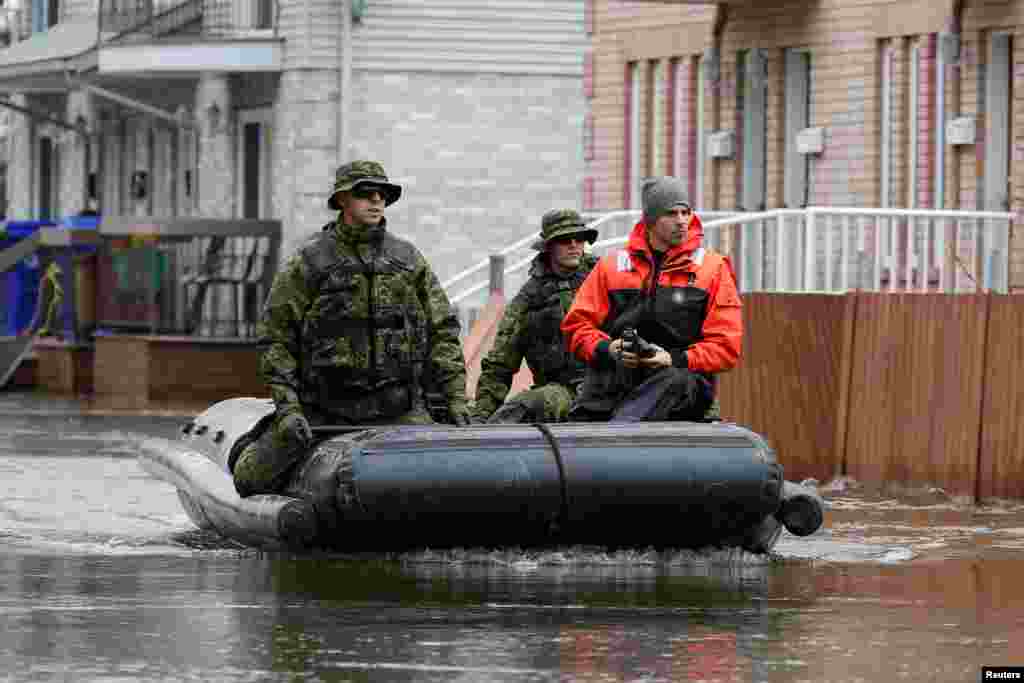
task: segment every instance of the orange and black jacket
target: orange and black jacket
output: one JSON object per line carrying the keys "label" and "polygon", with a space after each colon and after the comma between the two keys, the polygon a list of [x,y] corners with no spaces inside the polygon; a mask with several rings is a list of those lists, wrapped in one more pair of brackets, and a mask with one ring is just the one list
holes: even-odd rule
{"label": "orange and black jacket", "polygon": [[561,326],[569,350],[592,367],[607,367],[611,361],[608,350],[611,339],[618,338],[626,327],[634,327],[641,337],[666,349],[671,355],[674,366],[709,375],[733,369],[739,361],[742,338],[742,310],[732,266],[728,259],[712,250],[701,247],[704,227],[694,214],[683,243],[667,251],[659,265],[648,244],[645,225],[641,222],[634,227],[625,249],[615,251],[603,257],[579,290]]}

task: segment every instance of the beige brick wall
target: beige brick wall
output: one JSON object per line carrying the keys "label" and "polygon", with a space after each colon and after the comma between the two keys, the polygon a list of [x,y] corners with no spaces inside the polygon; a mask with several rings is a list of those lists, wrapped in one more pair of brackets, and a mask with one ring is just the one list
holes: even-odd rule
{"label": "beige brick wall", "polygon": [[[877,206],[881,202],[881,58],[884,41],[892,45],[894,63],[892,196],[894,206],[906,206],[912,188],[919,202],[931,202],[935,191],[935,91],[926,84],[919,88],[917,176],[910,178],[910,54],[915,41],[924,46],[923,56],[927,61],[936,35],[953,27],[952,2],[933,0],[766,0],[729,6],[721,38],[721,81],[705,87],[704,130],[737,130],[737,56],[742,49],[759,48],[767,55],[768,75],[766,171],[766,203],[772,209],[784,204],[785,115],[784,78],[786,47],[808,48],[811,53],[811,126],[825,127],[825,152],[810,158],[808,180],[811,205]],[[626,65],[633,60],[642,65],[640,122],[650,126],[650,70],[655,59],[694,59],[713,43],[714,5],[594,0],[595,29],[592,40],[595,59],[593,108],[596,136],[595,156],[587,168],[594,181],[594,207],[610,209],[623,207],[625,169]],[[961,115],[975,117],[978,133],[976,145],[944,146],[944,207],[976,210],[984,203],[980,179],[984,176],[984,111],[982,78],[990,31],[1013,30],[1013,80],[1011,112],[1011,209],[1022,215],[1011,235],[1011,287],[1024,289],[1024,84],[1024,0],[1007,0],[998,2],[962,3],[960,64],[946,66],[944,95],[946,120]],[[702,183],[705,208],[729,209],[738,206],[742,162],[738,153],[734,159],[705,160]],[[641,128],[640,174],[650,171],[651,131]],[[661,151],[666,165],[673,158],[664,133]],[[920,74],[937,68],[926,61]],[[742,140],[736,136],[737,152],[742,150]]]}

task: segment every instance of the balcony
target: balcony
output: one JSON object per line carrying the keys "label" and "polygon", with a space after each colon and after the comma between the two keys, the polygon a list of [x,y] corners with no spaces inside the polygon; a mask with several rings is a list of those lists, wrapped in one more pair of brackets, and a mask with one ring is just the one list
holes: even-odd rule
{"label": "balcony", "polygon": [[277,0],[100,0],[99,27],[102,43],[150,42],[167,38],[217,39],[274,35],[276,31],[278,8]]}
{"label": "balcony", "polygon": [[98,70],[100,75],[194,74],[205,71],[232,72],[275,72],[281,70],[281,42],[277,35],[278,0],[101,0],[99,18]]}

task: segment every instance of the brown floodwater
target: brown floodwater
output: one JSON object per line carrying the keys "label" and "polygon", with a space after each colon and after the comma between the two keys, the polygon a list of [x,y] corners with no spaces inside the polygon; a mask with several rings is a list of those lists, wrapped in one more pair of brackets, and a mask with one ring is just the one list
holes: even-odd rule
{"label": "brown floodwater", "polygon": [[976,507],[950,500],[940,490],[893,497],[844,480],[821,487],[830,504],[824,529],[806,540],[784,535],[770,558],[735,552],[605,551],[599,548],[568,548],[547,552],[466,550],[395,555],[296,555],[258,552],[193,529],[172,487],[145,474],[135,459],[138,443],[146,437],[174,438],[188,406],[116,407],[7,392],[0,399],[0,681],[218,680],[223,681],[809,681],[978,680],[983,665],[1024,664],[1024,506],[1012,502]]}

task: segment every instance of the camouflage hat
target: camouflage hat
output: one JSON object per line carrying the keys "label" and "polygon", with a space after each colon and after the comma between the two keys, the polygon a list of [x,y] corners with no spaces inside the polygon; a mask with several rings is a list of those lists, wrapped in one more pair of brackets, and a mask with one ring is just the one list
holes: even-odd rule
{"label": "camouflage hat", "polygon": [[339,193],[349,191],[361,184],[372,184],[380,188],[385,198],[385,206],[389,206],[399,199],[402,190],[401,186],[389,182],[382,165],[378,162],[365,160],[357,160],[345,164],[337,168],[333,190],[328,200],[328,207],[335,210],[340,210],[342,206],[337,202]]}
{"label": "camouflage hat", "polygon": [[572,209],[554,209],[545,213],[542,218],[542,226],[539,239],[531,245],[535,250],[544,251],[551,240],[571,235],[579,235],[592,244],[597,238],[598,234],[597,230],[588,227],[578,212]]}

